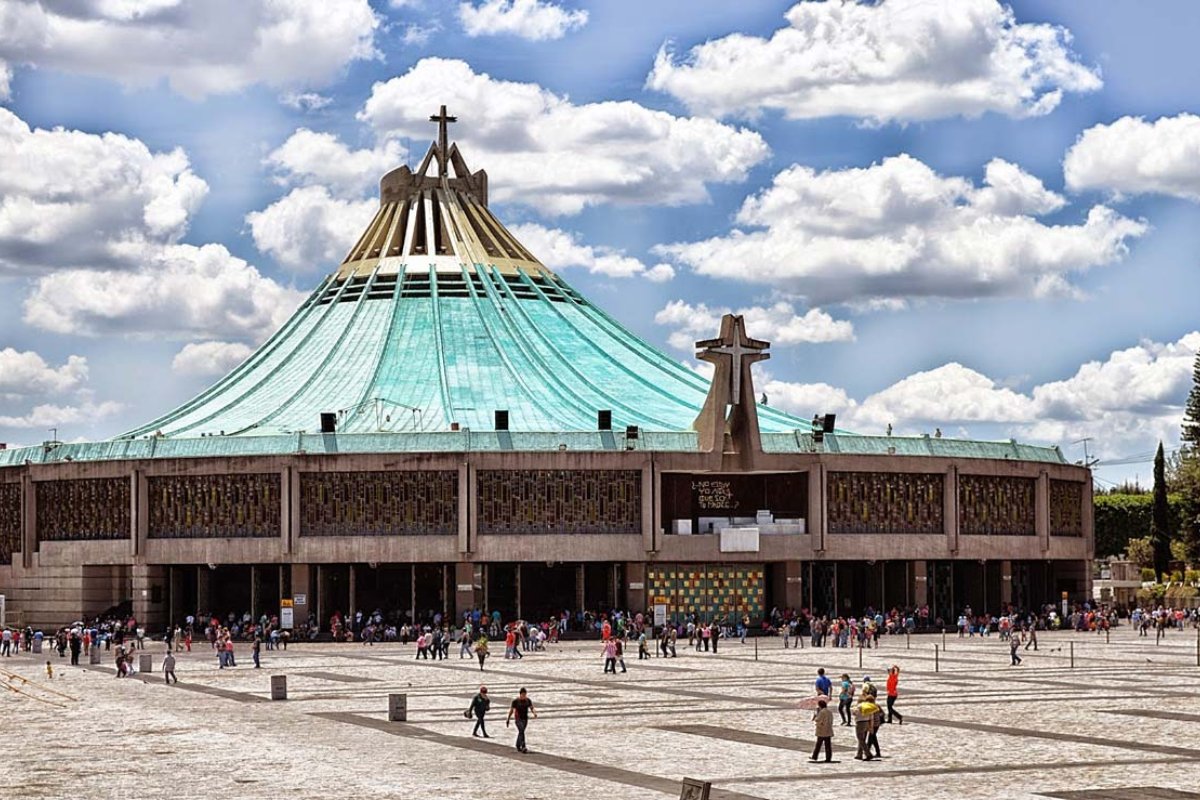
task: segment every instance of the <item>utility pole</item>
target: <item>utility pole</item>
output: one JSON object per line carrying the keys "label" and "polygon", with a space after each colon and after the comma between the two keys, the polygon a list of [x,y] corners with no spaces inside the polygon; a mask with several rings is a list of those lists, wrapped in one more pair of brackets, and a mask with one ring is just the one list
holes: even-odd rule
{"label": "utility pole", "polygon": [[1072,442],[1072,444],[1083,444],[1084,448],[1085,457],[1082,465],[1089,469],[1100,461],[1097,459],[1091,459],[1089,452],[1089,443],[1094,439],[1091,437],[1086,437],[1082,439]]}

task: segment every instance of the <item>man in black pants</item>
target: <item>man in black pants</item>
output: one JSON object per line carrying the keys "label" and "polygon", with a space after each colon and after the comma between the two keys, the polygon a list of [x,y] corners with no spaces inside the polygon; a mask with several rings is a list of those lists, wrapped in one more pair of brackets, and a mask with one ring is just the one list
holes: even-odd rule
{"label": "man in black pants", "polygon": [[516,749],[522,753],[527,753],[525,733],[530,713],[536,718],[537,713],[532,702],[528,697],[526,688],[522,687],[519,691],[519,697],[513,700],[506,721],[506,728],[516,717],[516,725],[518,733],[516,743]]}

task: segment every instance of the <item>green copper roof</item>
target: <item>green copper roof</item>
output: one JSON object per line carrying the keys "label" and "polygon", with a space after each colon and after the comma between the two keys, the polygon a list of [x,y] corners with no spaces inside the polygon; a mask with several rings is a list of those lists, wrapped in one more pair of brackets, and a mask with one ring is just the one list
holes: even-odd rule
{"label": "green copper roof", "polygon": [[[124,435],[134,438],[160,434],[168,439],[219,436],[266,436],[318,431],[321,412],[336,412],[338,433],[451,431],[453,424],[476,431],[493,430],[495,410],[507,410],[512,431],[595,431],[598,410],[611,409],[614,429],[634,425],[646,431],[689,431],[707,396],[708,381],[639,339],[556,277],[515,269],[505,274],[479,263],[451,274],[430,267],[417,273],[411,266],[385,280],[376,271],[365,277],[326,281],[271,340],[212,388],[177,409]],[[763,405],[759,421],[764,431],[786,431],[810,424]]]}

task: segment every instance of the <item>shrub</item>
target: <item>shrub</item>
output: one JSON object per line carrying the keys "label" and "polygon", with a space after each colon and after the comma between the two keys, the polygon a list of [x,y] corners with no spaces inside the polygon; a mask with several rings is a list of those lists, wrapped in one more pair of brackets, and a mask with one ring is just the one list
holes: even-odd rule
{"label": "shrub", "polygon": [[1142,581],[1147,582],[1155,581],[1157,576],[1152,568],[1144,567],[1141,570],[1141,577]]}
{"label": "shrub", "polygon": [[1192,584],[1200,583],[1200,570],[1186,570],[1184,577],[1185,583]]}
{"label": "shrub", "polygon": [[1183,580],[1183,574],[1180,570],[1176,570],[1171,572],[1170,577],[1170,581],[1174,583],[1181,583]]}

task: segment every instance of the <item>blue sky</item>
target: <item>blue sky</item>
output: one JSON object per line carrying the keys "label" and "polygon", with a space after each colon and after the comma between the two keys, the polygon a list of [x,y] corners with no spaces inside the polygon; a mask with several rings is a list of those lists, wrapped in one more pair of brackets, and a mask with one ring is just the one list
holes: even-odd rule
{"label": "blue sky", "polygon": [[[0,2],[0,187],[0,441],[91,438],[113,436],[195,394],[262,339],[338,259],[368,221],[376,180],[392,161],[418,161],[434,131],[421,121],[442,96],[461,120],[453,129],[472,167],[489,169],[495,209],[542,259],[634,330],[682,360],[723,309],[742,309],[776,347],[758,382],[775,403],[801,415],[836,410],[850,429],[1008,438],[1059,444],[1073,461],[1083,437],[1107,460],[1150,453],[1160,437],[1173,445],[1200,334],[1195,298],[1200,296],[1200,124],[1193,52],[1200,6],[1183,0],[1157,4],[1152,15],[1139,3],[888,0],[873,4],[806,2],[607,2],[364,0],[293,4],[292,20],[258,2],[182,5],[173,0],[81,0],[57,11],[26,0]],[[1148,463],[1098,469],[1103,481],[1149,474]]]}

